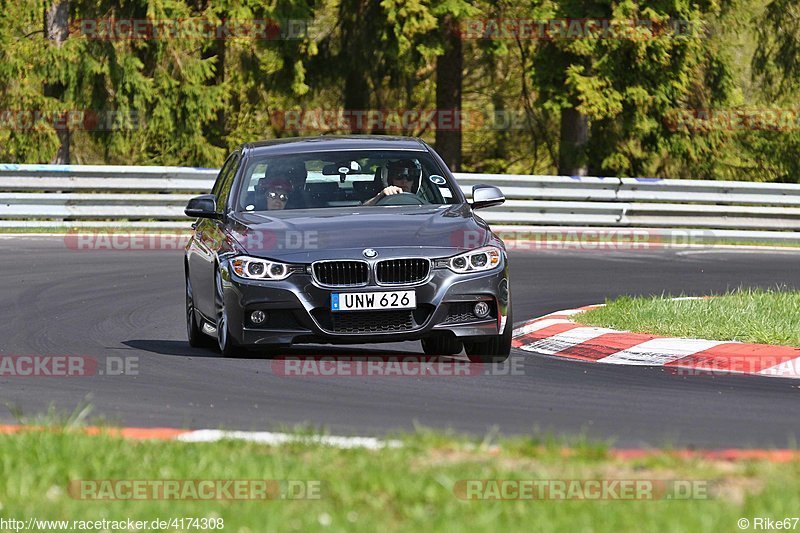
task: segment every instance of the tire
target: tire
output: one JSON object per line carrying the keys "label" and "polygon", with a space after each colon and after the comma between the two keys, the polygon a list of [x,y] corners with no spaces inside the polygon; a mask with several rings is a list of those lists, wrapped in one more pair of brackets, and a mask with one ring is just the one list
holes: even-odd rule
{"label": "tire", "polygon": [[508,359],[511,349],[513,325],[512,316],[509,311],[504,332],[500,335],[493,336],[484,341],[468,343],[464,343],[466,352],[468,357],[471,362],[488,364],[501,363]]}
{"label": "tire", "polygon": [[456,338],[448,337],[434,337],[421,340],[423,351],[426,355],[454,355],[460,353],[463,348],[463,343]]}
{"label": "tire", "polygon": [[222,278],[218,269],[215,275],[215,299],[217,320],[216,324],[217,330],[217,342],[218,348],[223,357],[235,357],[239,355],[240,349],[232,336],[228,327],[228,320],[225,308],[222,287]]}
{"label": "tire", "polygon": [[185,312],[186,316],[187,338],[190,346],[196,348],[206,348],[212,346],[211,338],[204,334],[197,319],[197,314],[194,307],[192,286],[187,273],[185,279],[186,295]]}

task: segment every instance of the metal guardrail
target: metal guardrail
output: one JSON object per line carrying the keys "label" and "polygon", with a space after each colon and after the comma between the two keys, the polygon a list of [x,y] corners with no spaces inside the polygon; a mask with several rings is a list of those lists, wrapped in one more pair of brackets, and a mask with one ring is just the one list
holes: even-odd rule
{"label": "metal guardrail", "polygon": [[[482,183],[500,186],[508,200],[501,206],[481,211],[481,216],[495,227],[517,232],[538,232],[567,227],[611,230],[625,228],[659,231],[675,228],[690,230],[711,230],[703,234],[721,238],[781,241],[800,240],[800,185],[691,180],[470,174],[455,174],[465,193],[470,197],[472,185]],[[19,165],[0,164],[0,228],[23,227],[94,227],[187,228],[190,222],[183,214],[185,203],[194,195],[210,191],[218,170],[186,167],[170,167]]]}

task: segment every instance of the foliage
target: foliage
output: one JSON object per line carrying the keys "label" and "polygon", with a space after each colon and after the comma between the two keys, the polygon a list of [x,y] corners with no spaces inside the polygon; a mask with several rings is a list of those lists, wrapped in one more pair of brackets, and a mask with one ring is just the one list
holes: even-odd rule
{"label": "foliage", "polygon": [[[590,174],[798,182],[800,137],[798,110],[788,127],[753,127],[714,118],[792,109],[800,92],[800,12],[795,0],[773,0],[764,6],[756,0],[646,2],[638,0],[289,0],[265,3],[254,0],[189,1],[185,0],[69,0],[70,37],[61,46],[44,38],[41,9],[59,0],[0,0],[0,160],[10,162],[50,162],[59,147],[58,129],[70,124],[72,162],[217,166],[231,147],[251,139],[348,131],[335,117],[344,109],[434,110],[436,99],[436,60],[444,51],[443,21],[449,17],[463,24],[508,20],[546,21],[580,19],[607,20],[620,34],[611,39],[599,32],[544,38],[487,32],[482,39],[464,34],[463,107],[463,168],[470,171],[514,173],[555,173],[558,165],[561,110],[574,108],[590,120],[585,159]],[[272,21],[267,38],[201,36],[105,39],[88,38],[81,23],[113,19],[240,21]],[[419,135],[432,142],[435,131],[422,120],[390,128],[374,124],[368,132]],[[310,113],[329,119],[297,125],[285,120],[289,113]],[[292,24],[307,27],[305,32],[285,35]],[[54,85],[64,89],[55,97],[45,89]]]}

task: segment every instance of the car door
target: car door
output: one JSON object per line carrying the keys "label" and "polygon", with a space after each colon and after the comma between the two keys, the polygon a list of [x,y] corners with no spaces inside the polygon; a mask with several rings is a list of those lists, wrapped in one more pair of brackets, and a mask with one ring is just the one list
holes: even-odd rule
{"label": "car door", "polygon": [[[192,241],[193,245],[189,260],[190,272],[196,308],[204,315],[212,320],[216,319],[215,294],[215,281],[214,277],[219,248],[224,239],[224,230],[225,218],[217,220],[209,219],[199,219],[197,223]],[[230,155],[219,173],[212,192],[216,198],[217,211],[221,216],[227,212],[227,202],[239,162],[241,158],[241,153],[237,151]]]}

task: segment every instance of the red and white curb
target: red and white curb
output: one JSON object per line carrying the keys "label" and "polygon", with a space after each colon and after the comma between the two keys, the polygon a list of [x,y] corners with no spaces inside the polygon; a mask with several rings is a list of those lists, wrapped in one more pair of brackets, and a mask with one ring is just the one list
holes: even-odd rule
{"label": "red and white curb", "polygon": [[647,366],[662,366],[675,369],[681,369],[681,373],[687,375],[727,374],[732,373],[791,378],[800,378],[800,348],[726,341],[674,338],[594,327],[584,326],[572,320],[575,315],[600,306],[592,305],[580,308],[558,311],[527,322],[513,331],[512,345],[521,350],[559,357],[598,363]]}
{"label": "red and white curb", "polygon": [[[341,436],[289,434],[276,432],[254,431],[231,431],[211,429],[187,430],[172,428],[104,428],[91,426],[78,428],[75,430],[91,435],[103,434],[136,440],[174,440],[190,443],[207,443],[225,440],[240,440],[259,444],[276,446],[296,443],[312,445],[321,445],[347,449],[354,448],[361,448],[377,450],[385,448],[395,448],[400,446],[400,442],[393,440],[382,440],[370,437],[349,437]],[[14,434],[26,431],[70,431],[35,426],[13,425],[0,425],[0,434]]]}
{"label": "red and white curb", "polygon": [[362,448],[376,450],[384,448],[395,448],[400,446],[400,442],[391,440],[384,441],[371,437],[354,437],[319,435],[296,435],[283,433],[265,432],[229,431],[207,429],[191,431],[178,436],[177,440],[184,442],[214,442],[227,439],[240,440],[266,445],[281,445],[297,443],[306,444],[317,444],[339,448],[349,449],[354,448]]}

